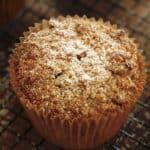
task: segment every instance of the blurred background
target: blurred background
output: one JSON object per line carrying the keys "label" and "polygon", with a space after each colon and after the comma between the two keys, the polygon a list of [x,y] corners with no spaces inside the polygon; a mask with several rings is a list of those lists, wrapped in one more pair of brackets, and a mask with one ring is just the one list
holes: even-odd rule
{"label": "blurred background", "polygon": [[8,59],[11,52],[16,42],[19,42],[19,38],[24,31],[28,30],[28,26],[32,26],[36,22],[38,22],[43,19],[48,19],[53,16],[64,15],[70,14],[71,15],[77,14],[81,16],[85,14],[89,17],[102,18],[106,21],[110,20],[112,24],[116,24],[120,27],[125,29],[129,31],[131,37],[135,38],[137,43],[139,43],[139,50],[143,50],[146,60],[148,77],[144,92],[140,100],[133,111],[129,116],[128,119],[117,135],[111,140],[101,146],[100,146],[93,150],[150,150],[150,0],[0,0],[0,150],[12,150],[10,149],[19,150],[59,150],[61,149],[53,145],[48,144],[45,140],[40,137],[32,127],[29,120],[28,120],[15,95],[11,90],[9,86],[7,68],[8,70]]}

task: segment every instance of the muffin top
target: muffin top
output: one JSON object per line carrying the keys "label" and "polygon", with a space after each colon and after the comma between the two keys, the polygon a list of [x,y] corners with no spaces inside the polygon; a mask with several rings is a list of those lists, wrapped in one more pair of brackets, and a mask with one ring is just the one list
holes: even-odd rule
{"label": "muffin top", "polygon": [[102,20],[89,19],[85,17],[74,16],[76,17],[63,17],[53,18],[48,21],[44,21],[29,30],[19,44],[17,44],[10,59],[10,75],[12,86],[23,102],[29,107],[46,112],[49,116],[61,116],[67,118],[71,118],[83,116],[93,116],[98,115],[101,113],[119,111],[130,107],[140,95],[143,88],[145,77],[145,73],[143,59],[141,55],[137,50],[137,46],[132,39],[130,39],[124,30],[118,29],[107,22],[103,22]]}

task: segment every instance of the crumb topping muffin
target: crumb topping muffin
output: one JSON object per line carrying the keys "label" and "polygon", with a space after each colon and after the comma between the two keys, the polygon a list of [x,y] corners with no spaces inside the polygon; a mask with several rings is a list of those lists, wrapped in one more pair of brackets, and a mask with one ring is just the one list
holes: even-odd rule
{"label": "crumb topping muffin", "polygon": [[20,11],[22,10],[25,5],[26,1],[25,3],[25,0],[12,0],[14,1],[8,0],[0,0],[0,25],[4,26],[4,25],[9,22],[7,21],[11,21],[11,19],[13,19],[19,12]]}
{"label": "crumb topping muffin", "polygon": [[18,43],[10,59],[10,77],[13,73],[13,78],[11,80],[12,85],[17,94],[19,94],[18,89],[22,92],[21,99],[30,107],[44,112],[52,117],[57,116],[67,118],[69,119],[82,116],[90,117],[93,116],[97,116],[101,113],[105,113],[124,110],[131,106],[136,100],[139,97],[144,85],[145,77],[145,73],[143,57],[141,55],[137,50],[137,46],[132,39],[129,38],[125,31],[100,20],[98,20],[76,17],[59,17],[50,19],[45,28],[40,28],[40,25],[38,31],[30,32],[26,34],[19,44]]}

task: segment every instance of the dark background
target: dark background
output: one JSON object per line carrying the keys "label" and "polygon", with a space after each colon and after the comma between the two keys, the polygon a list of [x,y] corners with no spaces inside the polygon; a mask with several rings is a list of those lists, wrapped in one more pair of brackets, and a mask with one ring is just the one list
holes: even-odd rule
{"label": "dark background", "polygon": [[6,24],[0,27],[0,150],[7,150],[11,149],[18,150],[60,150],[60,148],[50,145],[35,132],[26,116],[15,95],[9,88],[8,77],[7,68],[8,70],[8,61],[9,55],[13,48],[15,43],[19,41],[19,37],[23,34],[21,33],[25,31],[29,28],[27,27],[32,25],[36,22],[38,22],[44,18],[48,19],[52,16],[64,15],[68,14],[72,15],[77,14],[81,16],[85,14],[90,17],[94,17],[99,18],[101,17],[105,20],[110,20],[111,22],[116,24],[120,27],[127,29],[132,37],[136,38],[136,40],[139,44],[140,50],[142,49],[146,59],[148,77],[144,92],[140,100],[135,107],[134,111],[129,115],[128,119],[124,125],[113,139],[101,146],[95,149],[98,150],[102,149],[105,150],[150,150],[150,0],[27,0],[29,1],[17,17],[10,21]]}

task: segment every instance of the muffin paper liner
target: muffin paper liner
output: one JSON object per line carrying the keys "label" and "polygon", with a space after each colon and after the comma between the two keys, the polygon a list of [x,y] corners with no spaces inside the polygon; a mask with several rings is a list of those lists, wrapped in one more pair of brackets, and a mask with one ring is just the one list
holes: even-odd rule
{"label": "muffin paper liner", "polygon": [[[122,109],[115,112],[109,113],[108,112],[106,116],[103,112],[99,115],[99,118],[95,117],[96,118],[83,117],[79,118],[69,119],[68,120],[61,117],[55,117],[53,118],[49,116],[44,111],[40,111],[32,105],[19,88],[16,80],[15,79],[15,71],[11,68],[15,67],[13,63],[10,63],[11,67],[10,66],[11,83],[17,94],[20,99],[20,101],[29,117],[33,125],[40,135],[46,139],[48,141],[52,143],[60,146],[67,149],[82,149],[94,147],[103,143],[113,137],[117,132],[120,128],[126,118],[134,103],[130,104],[132,105]],[[44,28],[50,27],[49,26],[49,21],[43,19],[42,23],[36,23],[34,27],[29,27],[29,31],[22,34],[25,36],[29,36],[30,32],[36,32]],[[114,29],[118,27],[115,25],[111,25]],[[24,37],[20,37],[20,41],[24,40]],[[63,19],[62,15],[57,19]],[[100,19],[98,20],[101,22],[104,20]],[[88,18],[85,16],[83,16],[84,19]],[[17,47],[20,44],[16,44],[16,49]],[[91,18],[91,20],[95,20],[95,18]],[[75,18],[76,18],[80,17],[76,15]],[[107,22],[108,25],[110,25],[110,22]],[[66,16],[69,17],[71,16]]]}
{"label": "muffin paper liner", "polygon": [[98,145],[103,143],[113,137],[119,129],[123,123],[127,116],[128,112],[125,112],[110,114],[106,116],[105,115],[101,115],[101,117],[93,119],[91,118],[87,119],[81,118],[71,120],[73,121],[63,119],[58,117],[52,118],[49,117],[43,114],[43,115],[36,112],[35,111],[24,106],[25,109],[33,125],[40,135],[50,142],[52,143],[60,146],[67,149],[81,149],[90,148]]}

